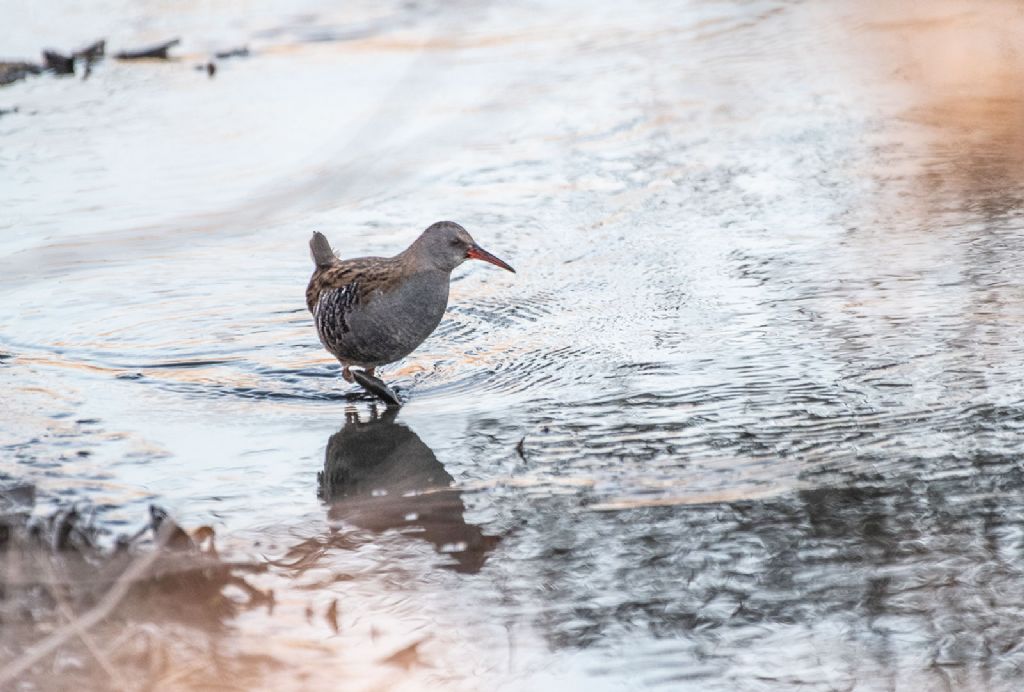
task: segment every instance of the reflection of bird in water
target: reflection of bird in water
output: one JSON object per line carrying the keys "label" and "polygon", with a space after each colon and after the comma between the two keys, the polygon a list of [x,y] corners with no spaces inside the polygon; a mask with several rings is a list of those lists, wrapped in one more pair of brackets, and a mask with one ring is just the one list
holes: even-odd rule
{"label": "reflection of bird in water", "polygon": [[410,428],[395,422],[398,409],[389,409],[383,416],[360,422],[356,413],[348,414],[345,425],[329,439],[325,456],[324,470],[319,476],[321,497],[330,504],[329,517],[377,532],[390,529],[407,530],[408,535],[431,542],[438,551],[452,556],[457,562],[451,567],[459,572],[474,573],[480,569],[499,538],[483,534],[482,528],[465,522],[461,492],[450,488],[453,479],[428,446]]}

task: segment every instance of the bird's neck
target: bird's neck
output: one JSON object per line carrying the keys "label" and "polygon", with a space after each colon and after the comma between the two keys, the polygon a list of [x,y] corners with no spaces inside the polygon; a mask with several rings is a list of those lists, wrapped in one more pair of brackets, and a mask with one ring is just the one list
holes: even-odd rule
{"label": "bird's neck", "polygon": [[393,258],[398,264],[403,275],[409,275],[418,274],[426,272],[440,272],[450,276],[451,270],[440,268],[427,257],[416,251],[416,246],[414,244],[407,249]]}

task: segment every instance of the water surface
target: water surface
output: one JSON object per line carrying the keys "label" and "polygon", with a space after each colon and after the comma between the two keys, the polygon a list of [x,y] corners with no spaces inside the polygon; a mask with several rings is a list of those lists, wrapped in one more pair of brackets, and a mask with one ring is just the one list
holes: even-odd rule
{"label": "water surface", "polygon": [[[115,50],[182,35],[178,61],[100,64],[87,80],[40,76],[0,90],[0,142],[0,407],[0,477],[37,484],[37,513],[70,501],[95,503],[111,533],[130,528],[155,500],[186,524],[215,526],[222,552],[269,562],[259,586],[275,590],[276,607],[241,613],[213,636],[235,654],[271,657],[256,679],[269,689],[327,687],[344,678],[355,689],[902,689],[1014,689],[1021,670],[1022,468],[1018,452],[1024,422],[1021,210],[1024,190],[1022,18],[1014,4],[938,2],[895,10],[889,3],[683,2],[672,5],[353,3],[342,9],[311,0],[290,7],[244,1],[174,8],[107,1],[43,9],[4,8],[0,44],[18,58],[49,44],[70,49],[104,35]],[[457,270],[447,319],[417,353],[382,373],[411,398],[396,418],[353,394],[317,342],[303,304],[310,231],[322,230],[343,255],[392,254],[440,218],[453,218],[520,271],[514,277],[477,262]],[[247,43],[252,57],[222,62],[213,80],[195,69],[212,51]]]}

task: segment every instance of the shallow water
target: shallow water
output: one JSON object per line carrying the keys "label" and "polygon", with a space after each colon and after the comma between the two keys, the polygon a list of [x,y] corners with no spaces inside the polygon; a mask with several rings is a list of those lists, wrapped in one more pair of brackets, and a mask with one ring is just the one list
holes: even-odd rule
{"label": "shallow water", "polygon": [[[260,585],[276,592],[274,610],[245,612],[215,634],[227,649],[278,660],[258,677],[267,688],[329,686],[344,678],[353,688],[586,689],[1014,689],[1020,674],[1024,531],[1019,440],[1024,427],[1022,265],[1024,22],[1014,3],[935,3],[895,11],[888,3],[685,2],[673,5],[354,4],[342,9],[310,0],[286,9],[264,2],[197,3],[175,8],[108,1],[30,10],[1,5],[0,45],[16,59],[49,45],[70,49],[105,35],[112,51],[183,36],[176,62],[101,63],[86,81],[42,76],[0,90],[0,152],[0,477],[36,483],[39,514],[66,501],[92,501],[111,532],[129,529],[155,500],[188,525],[213,524],[223,552],[271,561]],[[477,262],[457,270],[448,317],[418,352],[382,373],[410,399],[394,419],[349,388],[317,341],[303,304],[310,231],[323,230],[343,255],[392,254],[439,218],[454,218],[519,271],[514,277]],[[214,79],[192,68],[212,52],[244,44],[253,56],[222,62]]]}

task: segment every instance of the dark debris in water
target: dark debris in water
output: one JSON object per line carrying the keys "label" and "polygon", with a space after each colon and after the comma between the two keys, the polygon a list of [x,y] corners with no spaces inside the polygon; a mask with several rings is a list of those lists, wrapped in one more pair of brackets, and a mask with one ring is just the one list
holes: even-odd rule
{"label": "dark debris in water", "polygon": [[57,75],[73,75],[75,71],[74,68],[74,57],[69,55],[65,55],[56,51],[48,50],[44,50],[43,55],[44,65],[46,69]]}
{"label": "dark debris in water", "polygon": [[[120,536],[112,545],[95,520],[95,511],[71,506],[44,518],[33,518],[34,486],[16,483],[0,490],[0,689],[14,683],[21,689],[137,689],[161,687],[172,680],[188,686],[220,687],[261,671],[253,662],[217,657],[209,639],[242,610],[273,605],[273,594],[251,586],[248,576],[264,568],[259,565],[226,561],[218,555],[210,526],[187,531],[172,520],[165,510],[152,506],[150,519],[133,536]],[[258,662],[263,666],[276,665],[270,660]]]}
{"label": "dark debris in water", "polygon": [[216,64],[212,61],[204,64],[198,65],[194,68],[198,71],[205,71],[210,78],[214,77],[216,73]]}
{"label": "dark debris in water", "polygon": [[128,60],[149,59],[168,60],[170,49],[180,44],[181,40],[178,37],[170,40],[148,47],[137,49],[121,51],[115,54],[114,57],[119,60]]}
{"label": "dark debris in water", "polygon": [[68,54],[52,49],[43,49],[42,54],[42,63],[35,63],[22,61],[8,62],[0,62],[0,85],[5,85],[18,81],[31,75],[39,74],[46,71],[56,75],[72,75],[76,73],[76,65],[81,64],[83,68],[83,79],[88,77],[91,72],[92,65],[104,57],[106,42],[101,39]]}
{"label": "dark debris in water", "polygon": [[251,53],[247,45],[223,51],[216,52],[214,55],[215,59],[221,60],[244,57],[249,57]]}
{"label": "dark debris in water", "polygon": [[94,62],[105,56],[106,44],[105,40],[99,40],[73,53],[74,59],[82,60],[88,63]]}
{"label": "dark debris in water", "polygon": [[43,67],[35,63],[20,61],[14,61],[12,62],[0,62],[0,85],[6,85],[21,80],[28,76],[38,74],[43,71]]}
{"label": "dark debris in water", "polygon": [[[61,76],[74,75],[80,71],[83,79],[87,79],[91,74],[93,66],[106,56],[106,41],[101,39],[82,48],[68,53],[49,48],[42,51],[42,61],[38,63],[27,61],[0,61],[0,86],[13,83],[29,76],[47,72]],[[119,51],[112,57],[122,61],[147,60],[171,60],[170,50],[181,43],[181,39],[175,38],[155,45],[139,48]],[[218,69],[215,61],[250,56],[249,46],[242,46],[214,53],[214,58],[203,64],[197,65],[195,69],[205,71],[211,79]],[[14,111],[0,111],[0,115]]]}

